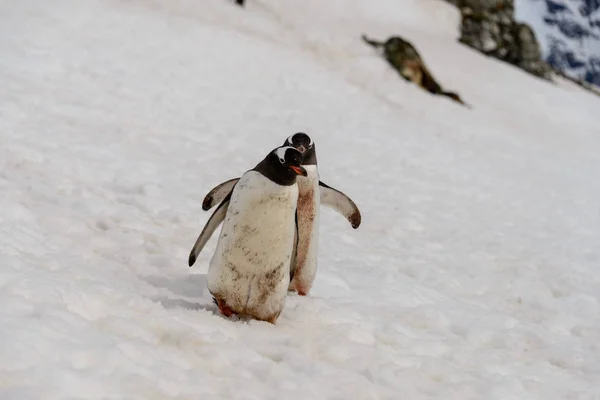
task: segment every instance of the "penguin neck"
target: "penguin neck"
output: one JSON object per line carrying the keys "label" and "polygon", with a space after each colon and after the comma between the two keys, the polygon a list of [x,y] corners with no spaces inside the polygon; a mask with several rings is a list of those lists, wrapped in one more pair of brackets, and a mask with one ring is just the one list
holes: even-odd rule
{"label": "penguin neck", "polygon": [[312,190],[318,186],[319,178],[318,173],[318,169],[316,165],[303,165],[307,172],[307,177],[298,176],[297,181],[299,190],[303,192],[307,191]]}
{"label": "penguin neck", "polygon": [[316,168],[317,162],[316,150],[314,146],[313,147],[306,151],[306,152],[303,156],[303,161],[302,165],[305,166],[310,165],[314,165]]}

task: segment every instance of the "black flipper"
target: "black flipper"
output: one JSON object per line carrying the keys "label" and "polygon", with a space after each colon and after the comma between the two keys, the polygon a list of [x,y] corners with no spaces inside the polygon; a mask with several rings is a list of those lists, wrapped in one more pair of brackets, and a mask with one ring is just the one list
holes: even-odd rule
{"label": "black flipper", "polygon": [[342,192],[325,184],[321,181],[319,181],[320,200],[321,204],[329,207],[335,210],[346,218],[354,229],[356,229],[360,226],[362,218],[360,211],[354,202],[346,195]]}
{"label": "black flipper", "polygon": [[233,189],[232,189],[223,200],[215,211],[208,220],[196,241],[189,255],[188,264],[191,267],[195,262],[198,256],[212,235],[225,218]]}
{"label": "black flipper", "polygon": [[202,208],[206,211],[210,209],[215,205],[220,203],[227,195],[231,193],[235,185],[240,178],[235,178],[224,182],[218,185],[211,190],[205,197],[203,201]]}

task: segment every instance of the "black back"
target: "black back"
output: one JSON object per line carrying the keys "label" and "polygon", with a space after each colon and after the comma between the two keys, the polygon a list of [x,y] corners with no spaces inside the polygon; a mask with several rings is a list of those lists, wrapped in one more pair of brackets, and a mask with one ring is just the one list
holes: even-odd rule
{"label": "black back", "polygon": [[303,158],[302,165],[317,165],[317,161],[316,150],[314,143],[310,137],[306,133],[302,132],[298,132],[288,137],[283,145],[292,146],[298,150],[303,154]]}
{"label": "black back", "polygon": [[294,147],[288,146],[281,146],[270,152],[261,162],[256,165],[253,169],[277,184],[285,186],[290,186],[296,183],[297,173],[290,167],[301,167],[302,159],[302,153]]}

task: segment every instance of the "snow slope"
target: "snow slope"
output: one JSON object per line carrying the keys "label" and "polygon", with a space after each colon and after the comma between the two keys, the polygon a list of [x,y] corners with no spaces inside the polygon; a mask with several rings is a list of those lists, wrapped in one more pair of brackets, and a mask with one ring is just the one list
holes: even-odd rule
{"label": "snow slope", "polygon": [[[249,0],[245,11],[224,0],[55,0],[0,3],[0,375],[0,399],[489,399],[592,399],[600,397],[600,212],[598,98],[571,86],[557,87],[456,43],[457,10],[436,0],[329,0]],[[290,296],[278,324],[231,321],[217,316],[206,289],[205,273],[217,239],[213,238],[192,269],[187,267],[187,255],[209,214],[201,210],[202,196],[217,183],[248,170],[290,134],[303,129],[311,134],[317,145],[322,180],[349,194],[361,208],[364,223],[356,232],[334,211],[322,209],[319,271],[311,297]],[[456,91],[475,108],[469,110],[407,84],[358,39],[362,32],[381,38],[400,33],[413,41],[443,86]]]}

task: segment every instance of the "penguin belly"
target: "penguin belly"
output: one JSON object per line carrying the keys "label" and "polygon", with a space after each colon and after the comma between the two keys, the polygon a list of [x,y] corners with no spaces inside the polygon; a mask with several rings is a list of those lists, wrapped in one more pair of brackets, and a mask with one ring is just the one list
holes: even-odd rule
{"label": "penguin belly", "polygon": [[298,220],[298,238],[295,269],[293,278],[287,290],[296,290],[298,294],[303,296],[307,294],[311,288],[316,275],[317,267],[319,224],[320,197],[319,190],[319,177],[316,165],[304,165],[307,172],[307,177],[299,177],[297,181],[299,193],[297,208]]}
{"label": "penguin belly", "polygon": [[255,171],[247,171],[234,188],[215,252],[210,262],[208,274],[208,289],[218,302],[222,302],[235,313],[274,323],[283,309],[288,284],[295,229],[295,214],[298,196],[298,185],[284,186],[277,184]]}

